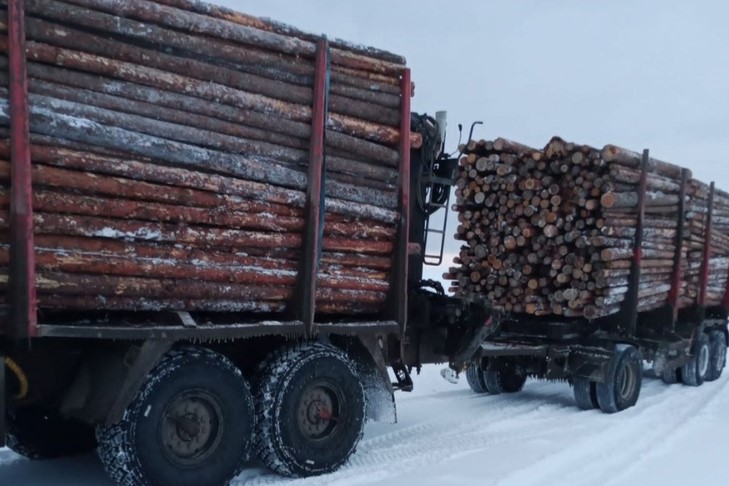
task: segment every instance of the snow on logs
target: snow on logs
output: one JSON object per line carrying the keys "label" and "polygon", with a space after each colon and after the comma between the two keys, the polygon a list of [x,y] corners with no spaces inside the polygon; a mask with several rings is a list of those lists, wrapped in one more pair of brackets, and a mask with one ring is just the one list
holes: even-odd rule
{"label": "snow on logs", "polygon": [[[458,294],[485,297],[498,308],[515,313],[597,318],[618,312],[627,295],[638,215],[641,154],[610,145],[602,149],[570,143],[555,137],[544,149],[538,150],[505,139],[473,141],[466,146],[460,165],[456,205],[459,221],[456,238],[465,242],[446,278],[453,281],[451,290]],[[709,187],[688,177],[684,213],[680,214],[681,167],[650,158],[646,183],[644,231],[638,301],[638,311],[652,310],[666,305],[672,288],[674,260],[678,250],[683,265],[678,304],[681,308],[699,303]],[[719,305],[724,297],[729,267],[729,194],[717,190],[713,207],[713,226],[706,305]],[[685,224],[681,248],[676,249],[678,224]]]}
{"label": "snow on logs", "polygon": [[[293,297],[307,216],[305,212],[317,37],[282,24],[192,0],[26,0],[26,22],[37,283],[40,308],[129,310],[282,311]],[[405,135],[416,148],[421,142],[418,134],[400,134],[401,76],[406,60],[387,51],[331,40],[329,112],[326,123],[326,190],[324,236],[317,296],[317,311],[325,314],[380,311],[388,293],[398,211],[399,141]],[[7,241],[10,181],[7,36],[0,34],[0,236],[0,286],[6,285],[9,256]],[[7,11],[0,7],[0,25],[6,25]]]}

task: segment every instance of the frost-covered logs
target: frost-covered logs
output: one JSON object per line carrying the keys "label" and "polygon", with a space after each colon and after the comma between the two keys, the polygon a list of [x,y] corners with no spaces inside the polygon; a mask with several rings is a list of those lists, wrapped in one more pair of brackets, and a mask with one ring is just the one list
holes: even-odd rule
{"label": "frost-covered logs", "polygon": [[[26,1],[38,293],[41,308],[151,310],[282,310],[291,299],[298,268],[304,225],[316,37],[286,26],[197,2],[170,0],[158,2],[115,0]],[[327,124],[326,222],[317,302],[319,312],[371,312],[380,308],[388,291],[392,244],[396,232],[400,88],[404,58],[382,51],[335,41],[331,43],[330,113]],[[7,235],[10,167],[7,129],[1,129],[4,142],[0,143],[0,231]],[[0,35],[0,126],[9,125],[7,39]],[[8,246],[0,245],[0,274],[7,274]]]}

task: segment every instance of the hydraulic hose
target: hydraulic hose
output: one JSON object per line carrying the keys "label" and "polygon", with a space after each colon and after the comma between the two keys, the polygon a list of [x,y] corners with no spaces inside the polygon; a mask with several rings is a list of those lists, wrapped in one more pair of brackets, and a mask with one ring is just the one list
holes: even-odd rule
{"label": "hydraulic hose", "polygon": [[8,357],[5,357],[4,361],[4,365],[11,371],[12,371],[18,381],[19,387],[18,393],[12,398],[17,400],[21,400],[25,398],[28,394],[29,388],[29,384],[28,379],[26,375],[21,368],[15,361]]}

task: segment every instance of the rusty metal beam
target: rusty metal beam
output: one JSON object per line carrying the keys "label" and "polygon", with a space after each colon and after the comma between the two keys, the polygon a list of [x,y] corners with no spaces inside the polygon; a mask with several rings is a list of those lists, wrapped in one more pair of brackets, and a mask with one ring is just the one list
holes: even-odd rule
{"label": "rusty metal beam", "polygon": [[303,244],[303,251],[297,285],[292,308],[296,309],[297,318],[304,321],[308,335],[313,333],[315,320],[317,283],[324,235],[325,183],[326,166],[325,153],[325,130],[328,114],[328,96],[330,61],[329,45],[325,38],[318,42],[316,62],[316,70],[312,110],[312,123],[309,158],[308,182],[306,207],[307,221]]}
{"label": "rusty metal beam", "polygon": [[11,257],[9,283],[10,323],[9,334],[17,338],[31,337],[36,335],[36,303],[34,265],[34,246],[29,123],[28,86],[25,50],[26,46],[24,0],[8,0],[8,44],[10,143],[11,175],[10,244]]}
{"label": "rusty metal beam", "polygon": [[702,307],[706,305],[707,290],[709,277],[711,253],[712,225],[713,211],[713,207],[715,192],[715,183],[711,181],[708,203],[708,211],[706,217],[704,240],[704,245],[702,253],[702,260],[700,274],[700,279],[701,285],[699,297],[699,305]]}
{"label": "rusty metal beam", "polygon": [[675,253],[673,266],[672,283],[671,291],[668,299],[673,311],[673,320],[672,327],[675,327],[675,323],[678,316],[680,292],[684,274],[684,252],[683,247],[686,224],[685,217],[685,203],[689,173],[687,169],[681,170],[681,179],[679,193],[679,209],[677,215],[678,220],[675,241]]}
{"label": "rusty metal beam", "polygon": [[640,287],[641,266],[643,255],[643,242],[645,217],[647,177],[650,160],[650,154],[648,149],[643,151],[640,169],[641,169],[638,193],[638,209],[636,229],[633,250],[633,257],[629,279],[628,292],[623,305],[623,310],[625,317],[625,327],[624,332],[629,337],[633,337],[636,335],[638,319],[638,311]]}
{"label": "rusty metal beam", "polygon": [[[403,136],[400,141],[399,194],[399,208],[400,216],[398,228],[398,235],[395,243],[393,269],[393,283],[391,287],[389,303],[391,318],[400,324],[400,332],[404,334],[407,325],[409,309],[408,304],[409,241],[411,208],[410,191],[411,183],[410,152],[411,146],[408,139]],[[411,115],[410,111],[412,91],[411,74],[409,69],[403,69],[401,80],[401,118],[400,133],[405,134],[410,133],[411,121]]]}

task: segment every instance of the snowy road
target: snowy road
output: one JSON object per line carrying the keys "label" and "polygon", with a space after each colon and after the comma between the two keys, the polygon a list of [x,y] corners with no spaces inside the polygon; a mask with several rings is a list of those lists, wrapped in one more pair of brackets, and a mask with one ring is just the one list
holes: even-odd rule
{"label": "snowy road", "polygon": [[[379,424],[369,425],[359,449],[345,468],[329,476],[304,480],[283,479],[259,469],[248,470],[234,482],[234,486],[275,485],[466,485],[470,484],[512,486],[547,485],[618,485],[641,484],[723,486],[729,473],[729,374],[700,388],[690,388],[679,385],[669,387],[654,379],[646,379],[638,406],[620,414],[609,416],[596,411],[582,412],[575,408],[570,389],[566,384],[528,382],[522,394],[508,396],[477,396],[470,392],[465,382],[455,386],[443,381],[434,367],[426,369],[416,381],[416,393],[398,395],[400,423],[394,426]],[[42,463],[29,463],[5,449],[0,451],[0,485],[69,486],[110,485],[94,456]]]}

